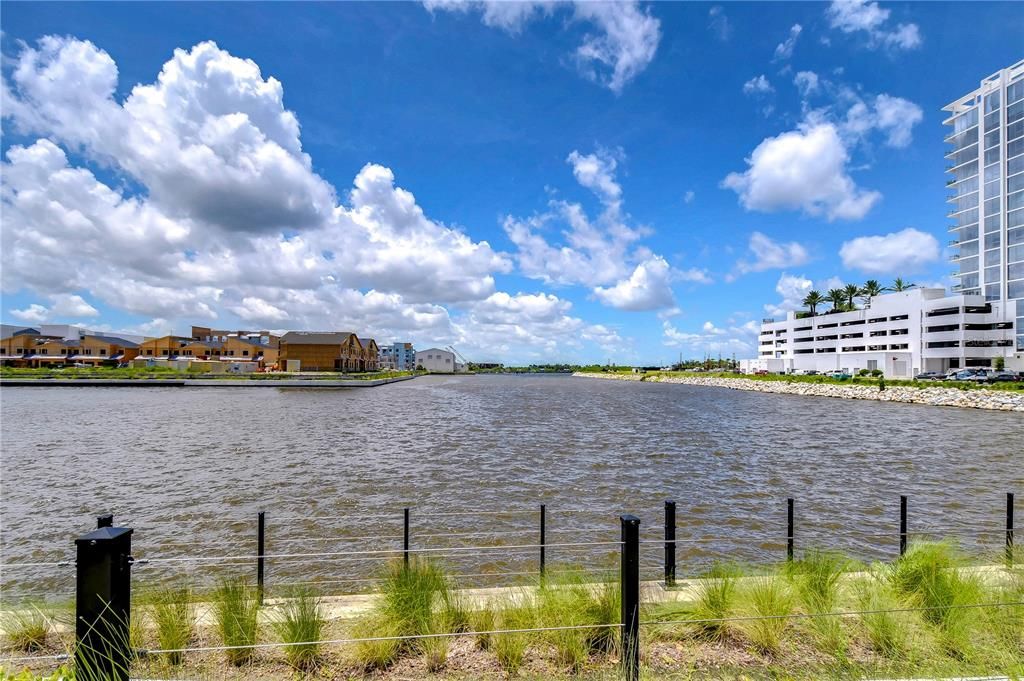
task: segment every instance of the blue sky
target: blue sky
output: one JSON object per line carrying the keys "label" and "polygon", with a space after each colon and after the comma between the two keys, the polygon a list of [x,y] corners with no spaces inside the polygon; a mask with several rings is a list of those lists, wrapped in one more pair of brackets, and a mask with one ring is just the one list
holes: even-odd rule
{"label": "blue sky", "polygon": [[1024,12],[1017,3],[505,3],[436,1],[420,3],[101,4],[5,3],[3,9],[3,322],[65,322],[152,334],[186,331],[191,322],[229,328],[350,329],[388,340],[455,345],[473,359],[518,362],[571,360],[661,364],[680,355],[752,355],[759,319],[790,310],[808,289],[871,278],[948,285],[942,106],[979,85],[980,79],[1023,58]]}

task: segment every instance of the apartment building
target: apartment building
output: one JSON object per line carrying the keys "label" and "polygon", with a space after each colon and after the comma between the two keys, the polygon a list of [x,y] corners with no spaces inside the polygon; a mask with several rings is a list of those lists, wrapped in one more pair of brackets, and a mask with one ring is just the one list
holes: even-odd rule
{"label": "apartment building", "polygon": [[[949,244],[959,250],[953,259],[959,269],[952,275],[960,280],[953,291],[969,294],[979,294],[989,301],[1024,299],[1024,59],[982,80],[979,87],[943,108],[951,115],[943,122],[952,129],[944,140],[952,146],[946,155],[951,223],[948,229],[953,236]],[[1024,308],[1015,324],[1018,329],[1024,328]]]}
{"label": "apartment building", "polygon": [[875,296],[864,309],[811,316],[790,312],[785,320],[763,319],[758,340],[758,358],[741,362],[741,367],[748,371],[761,369],[775,372],[844,370],[850,374],[863,369],[878,369],[890,378],[908,378],[924,371],[946,371],[959,368],[992,366],[995,357],[1003,357],[1007,368],[1024,370],[1024,362],[1015,347],[1014,320],[1015,302],[987,302],[981,294],[948,296],[942,288],[917,288],[906,291]]}
{"label": "apartment building", "polygon": [[404,342],[395,342],[390,345],[380,348],[379,357],[379,365],[383,370],[384,368],[403,371],[413,371],[416,367],[415,350],[412,343]]}

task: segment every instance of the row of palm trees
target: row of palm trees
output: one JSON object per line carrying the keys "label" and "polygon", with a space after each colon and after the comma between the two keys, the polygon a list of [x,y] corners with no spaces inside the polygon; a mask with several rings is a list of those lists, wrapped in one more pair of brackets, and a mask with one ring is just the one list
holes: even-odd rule
{"label": "row of palm trees", "polygon": [[809,316],[816,316],[818,305],[830,304],[833,312],[851,311],[857,309],[855,302],[859,297],[868,306],[872,298],[886,292],[899,292],[909,290],[917,285],[905,281],[901,278],[896,278],[890,287],[882,287],[877,280],[868,280],[863,285],[849,284],[841,288],[832,288],[824,295],[815,290],[810,291],[802,302],[808,309]]}

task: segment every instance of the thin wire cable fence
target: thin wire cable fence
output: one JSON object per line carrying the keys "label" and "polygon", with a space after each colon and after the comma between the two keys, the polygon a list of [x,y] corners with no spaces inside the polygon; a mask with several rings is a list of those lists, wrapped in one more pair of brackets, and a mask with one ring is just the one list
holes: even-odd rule
{"label": "thin wire cable fence", "polygon": [[[264,642],[242,645],[200,646],[172,648],[139,649],[134,652],[141,656],[181,653],[180,654],[288,648],[302,646],[348,645],[373,642],[422,640],[565,631],[621,629],[624,625],[620,623],[589,624],[500,629],[491,629],[375,637],[352,637],[292,642]],[[1003,608],[1024,606],[1024,601],[995,602],[853,610],[836,610],[823,612],[768,615],[731,616],[716,618],[698,618],[674,620],[639,619],[639,627],[658,626],[688,626],[714,624],[824,618],[845,618],[869,615],[941,611],[961,609]],[[47,660],[65,660],[69,658],[67,654],[0,657],[0,664],[29,662]]]}
{"label": "thin wire cable fence", "polygon": [[[267,537],[264,553],[267,592],[290,583],[321,582],[352,586],[373,584],[384,563],[403,556],[402,508],[387,511],[371,509],[367,512],[267,514]],[[500,574],[520,576],[539,575],[539,507],[495,510],[470,510],[410,507],[410,555],[428,556],[441,562],[457,577],[473,584],[497,585]],[[171,517],[139,512],[126,516],[140,521],[135,533],[136,575],[144,589],[188,583],[201,587],[212,586],[224,578],[254,577],[257,559],[255,514],[247,518],[197,514]],[[777,563],[785,559],[786,531],[782,504],[771,506],[740,505],[743,516],[713,522],[680,506],[675,525],[676,578],[699,575],[715,562]],[[606,571],[616,558],[619,528],[614,507],[558,508],[546,508],[545,549],[547,569],[557,570],[572,566],[595,566]],[[899,536],[896,519],[879,515],[854,524],[819,514],[803,513],[798,503],[794,536],[797,553],[813,547],[841,551],[866,561],[891,559],[898,554]],[[961,549],[971,555],[990,556],[1000,549],[1005,533],[997,524],[946,512],[913,518],[906,536],[911,540],[956,538]],[[63,560],[0,563],[0,594],[31,590],[44,593],[56,580],[40,573],[69,562]],[[646,577],[655,578],[663,568],[664,518],[660,509],[645,509],[641,516],[641,565]],[[187,526],[193,535],[197,528],[220,526],[215,542],[181,540],[181,530]]]}

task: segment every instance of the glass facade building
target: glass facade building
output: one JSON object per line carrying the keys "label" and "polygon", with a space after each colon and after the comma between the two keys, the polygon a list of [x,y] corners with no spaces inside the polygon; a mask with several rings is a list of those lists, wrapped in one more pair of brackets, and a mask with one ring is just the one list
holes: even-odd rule
{"label": "glass facade building", "polygon": [[[960,98],[943,109],[951,115],[943,122],[951,128],[945,142],[951,145],[946,154],[951,245],[959,250],[953,257],[959,269],[952,274],[960,280],[953,290],[966,294],[982,294],[986,301],[1024,301],[1024,59],[982,80],[978,89]],[[1024,303],[1017,303],[1023,314],[1016,319],[1016,350],[1024,350]]]}

